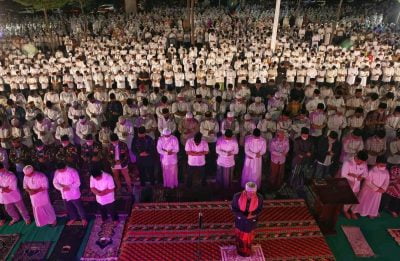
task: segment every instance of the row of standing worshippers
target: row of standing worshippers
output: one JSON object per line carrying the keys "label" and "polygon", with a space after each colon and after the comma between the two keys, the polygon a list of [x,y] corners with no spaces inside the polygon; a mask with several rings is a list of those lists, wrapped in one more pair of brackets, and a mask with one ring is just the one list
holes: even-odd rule
{"label": "row of standing worshippers", "polygon": [[395,218],[399,217],[400,213],[400,169],[399,165],[393,165],[387,164],[386,157],[382,155],[377,157],[376,162],[374,166],[368,167],[367,163],[368,155],[365,151],[359,151],[354,157],[344,162],[340,172],[340,176],[347,179],[352,190],[357,197],[360,204],[348,205],[344,205],[343,210],[345,216],[349,219],[358,219],[359,216],[366,216],[370,218],[376,218],[380,216],[380,212],[384,210],[388,211]]}
{"label": "row of standing worshippers", "polygon": [[[87,226],[88,222],[88,218],[81,201],[81,193],[80,189],[81,181],[77,170],[66,165],[62,162],[58,162],[53,180],[49,180],[45,174],[35,169],[32,165],[28,165],[23,168],[23,192],[18,186],[17,178],[14,173],[8,170],[0,162],[0,205],[4,205],[5,211],[12,220],[7,224],[11,226],[23,219],[28,226],[32,220],[24,201],[24,197],[22,193],[26,192],[29,196],[32,207],[34,221],[37,227],[41,227],[47,225],[56,226],[57,223],[55,211],[51,203],[49,195],[49,183],[52,183],[55,189],[59,191],[64,202],[69,219],[66,224],[67,226],[72,225],[80,219],[83,226]],[[115,184],[111,175],[98,168],[91,169],[90,184],[90,189],[95,196],[97,206],[102,218],[103,222],[107,221],[109,215],[114,222],[118,223],[118,216],[115,209]],[[0,207],[0,226],[4,225],[6,221],[6,215]]]}
{"label": "row of standing worshippers", "polygon": [[[134,153],[137,160],[142,186],[147,180],[154,184],[154,166],[153,161],[157,159],[153,149],[155,141],[151,135],[146,135],[147,127],[144,132],[138,133],[137,137],[128,139],[132,134],[124,132],[112,135],[110,130],[106,134],[105,129],[101,129],[99,135],[108,136],[109,142],[111,135],[115,144],[120,143],[122,165],[116,164],[116,158],[112,156],[115,152],[115,146],[102,146],[91,133],[82,138],[81,147],[77,147],[72,144],[70,136],[65,135],[60,138],[61,144],[57,146],[54,154],[57,160],[66,162],[73,167],[82,166],[86,173],[90,165],[107,159],[116,180],[117,187],[121,188],[119,177],[122,173],[127,183],[129,192],[131,182],[128,170],[128,165]],[[398,164],[399,160],[396,151],[399,141],[398,135],[388,144],[391,150],[387,150],[384,130],[380,129],[374,132],[372,136],[363,141],[361,131],[356,128],[342,140],[342,151],[340,157],[341,161],[352,156],[358,151],[365,147],[370,155],[368,162],[372,165],[376,156],[391,151],[388,159],[391,164]],[[250,135],[256,126],[251,123],[245,133],[238,135],[237,129],[239,124],[233,113],[227,112],[227,118],[222,121],[220,129],[218,122],[211,119],[209,113],[205,113],[206,119],[200,125],[200,130],[209,146],[210,153],[206,155],[206,162],[215,161],[216,153],[215,146],[218,139],[218,129],[223,133],[230,127],[235,137],[239,137],[239,145],[245,145],[246,133]],[[267,142],[271,160],[271,176],[275,178],[277,172],[282,175],[286,158],[273,150],[289,150],[287,143],[295,143],[296,136],[288,138],[288,130],[285,126],[292,121],[284,112],[279,119],[276,127],[269,136],[262,135]],[[26,160],[32,156],[37,164],[42,166],[37,167],[48,175],[51,171],[45,166],[43,170],[43,165],[51,165],[51,154],[48,146],[37,140],[35,148],[31,155],[26,146],[16,139],[11,142],[11,148],[9,152],[10,162],[16,170],[18,176],[22,177],[22,168]],[[195,135],[199,127],[192,113],[188,113],[181,121],[180,125],[177,129],[175,121],[169,121],[168,113],[164,114],[159,127],[172,127],[180,133],[179,138],[181,146],[186,145],[187,140]],[[310,117],[318,119],[312,122],[310,132],[315,147],[319,147],[317,142],[322,135],[325,123],[318,120],[324,117],[323,104],[318,104],[317,109]],[[232,167],[233,163],[228,160],[220,160],[219,166]],[[133,126],[129,125],[129,121],[123,118],[118,120],[119,125],[126,125],[133,130]],[[278,137],[282,136],[281,129],[284,133],[281,142],[277,142]],[[392,117],[396,119],[398,112],[397,107]],[[380,105],[376,113],[385,110]],[[266,123],[274,124],[274,122],[266,118]],[[363,112],[355,111],[355,117]],[[327,133],[334,132],[329,127]],[[244,126],[248,123],[245,116]],[[293,126],[302,126],[296,122]],[[82,125],[86,119],[80,120]],[[214,168],[206,168],[208,172]],[[245,154],[252,153],[245,150]],[[276,132],[275,138],[271,135]],[[307,126],[306,120],[303,126]],[[145,143],[141,142],[144,137]]]}

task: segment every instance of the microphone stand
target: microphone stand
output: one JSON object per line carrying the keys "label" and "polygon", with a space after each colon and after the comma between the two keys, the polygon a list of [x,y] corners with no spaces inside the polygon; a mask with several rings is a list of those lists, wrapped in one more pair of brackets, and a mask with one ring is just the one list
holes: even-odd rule
{"label": "microphone stand", "polygon": [[201,241],[200,239],[202,226],[203,216],[202,212],[200,211],[198,214],[198,231],[197,248],[197,260],[200,261],[201,261],[201,256],[200,241]]}

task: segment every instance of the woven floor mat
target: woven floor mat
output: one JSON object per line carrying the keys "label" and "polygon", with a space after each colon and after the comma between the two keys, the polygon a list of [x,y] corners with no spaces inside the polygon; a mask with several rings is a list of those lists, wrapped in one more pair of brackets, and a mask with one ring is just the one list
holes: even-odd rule
{"label": "woven floor mat", "polygon": [[[221,247],[231,246],[235,244],[234,225],[234,218],[230,209],[230,202],[195,202],[191,203],[162,203],[138,204],[133,207],[131,217],[126,228],[125,234],[121,249],[120,260],[139,260],[143,261],[152,260],[221,260]],[[275,200],[264,202],[264,207],[259,217],[259,225],[256,231],[255,243],[261,246],[265,260],[335,260],[319,228],[302,200]],[[200,231],[197,223],[199,211],[203,214],[203,225]]]}
{"label": "woven floor mat", "polygon": [[357,257],[371,257],[375,255],[373,251],[366,240],[362,232],[359,227],[351,226],[342,226],[343,231],[349,242],[354,252]]}
{"label": "woven floor mat", "polygon": [[389,234],[390,234],[397,243],[398,244],[400,245],[400,229],[388,229]]}

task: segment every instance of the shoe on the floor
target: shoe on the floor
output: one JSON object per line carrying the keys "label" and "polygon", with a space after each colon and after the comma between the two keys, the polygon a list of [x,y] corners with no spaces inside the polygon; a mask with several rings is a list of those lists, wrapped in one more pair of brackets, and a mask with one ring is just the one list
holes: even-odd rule
{"label": "shoe on the floor", "polygon": [[29,220],[25,221],[26,226],[27,225],[30,225],[31,224],[31,220]]}
{"label": "shoe on the floor", "polygon": [[82,220],[81,223],[82,221],[82,226],[85,227],[89,224],[88,223],[87,220]]}
{"label": "shoe on the floor", "polygon": [[6,221],[4,220],[0,220],[0,227],[4,225]]}

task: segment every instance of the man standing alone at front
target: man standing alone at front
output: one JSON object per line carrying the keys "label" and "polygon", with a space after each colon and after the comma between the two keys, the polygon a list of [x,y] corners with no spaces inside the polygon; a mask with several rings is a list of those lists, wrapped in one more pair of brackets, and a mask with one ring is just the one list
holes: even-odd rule
{"label": "man standing alone at front", "polygon": [[241,192],[235,194],[233,198],[231,207],[234,215],[235,215],[235,224],[236,244],[238,255],[242,256],[247,257],[251,256],[251,246],[255,236],[254,231],[257,226],[257,219],[262,210],[263,203],[263,199],[261,195],[257,194],[257,185],[253,182],[248,182],[245,187],[245,190]]}

